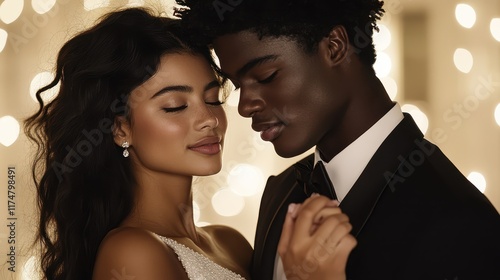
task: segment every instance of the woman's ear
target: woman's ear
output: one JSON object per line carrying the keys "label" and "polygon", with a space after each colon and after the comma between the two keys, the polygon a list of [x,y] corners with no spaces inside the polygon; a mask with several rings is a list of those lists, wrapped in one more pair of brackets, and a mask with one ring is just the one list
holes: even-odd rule
{"label": "woman's ear", "polygon": [[339,25],[333,27],[328,36],[324,38],[322,42],[323,42],[328,46],[326,47],[327,53],[327,58],[332,66],[336,66],[340,65],[344,62],[349,59],[350,45],[348,36],[347,32],[343,26]]}
{"label": "woman's ear", "polygon": [[128,142],[130,146],[131,144],[131,136],[130,123],[128,119],[124,116],[116,116],[114,122],[113,129],[113,133],[114,141],[117,145],[121,147],[124,142]]}

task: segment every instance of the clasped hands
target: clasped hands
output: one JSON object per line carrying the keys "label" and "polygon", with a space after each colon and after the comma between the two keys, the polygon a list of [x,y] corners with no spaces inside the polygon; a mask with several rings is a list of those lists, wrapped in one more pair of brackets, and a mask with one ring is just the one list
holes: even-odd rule
{"label": "clasped hands", "polygon": [[281,237],[278,246],[278,252],[282,260],[287,280],[310,279],[319,280],[323,279],[346,280],[345,269],[349,254],[357,243],[355,239],[350,233],[352,227],[347,216],[341,212],[338,202],[317,194],[313,195],[301,204],[290,204],[288,210],[283,227]]}

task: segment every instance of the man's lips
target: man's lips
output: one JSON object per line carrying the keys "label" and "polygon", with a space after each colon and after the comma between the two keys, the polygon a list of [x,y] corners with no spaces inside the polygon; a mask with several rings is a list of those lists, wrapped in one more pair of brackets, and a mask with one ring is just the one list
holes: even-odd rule
{"label": "man's lips", "polygon": [[218,154],[221,150],[221,140],[220,138],[215,136],[210,136],[212,137],[207,137],[203,138],[194,144],[189,146],[188,145],[188,149],[204,154],[209,155],[213,155]]}
{"label": "man's lips", "polygon": [[256,124],[252,126],[255,131],[260,131],[262,140],[267,141],[272,141],[276,139],[281,133],[284,127],[284,124],[280,122],[275,122],[273,123]]}

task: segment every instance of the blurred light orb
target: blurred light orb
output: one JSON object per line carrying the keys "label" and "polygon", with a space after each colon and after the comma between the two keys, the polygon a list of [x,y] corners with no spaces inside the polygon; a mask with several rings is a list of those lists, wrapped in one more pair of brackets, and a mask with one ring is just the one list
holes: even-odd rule
{"label": "blurred light orb", "polygon": [[0,120],[0,144],[5,145],[3,146],[8,147],[12,145],[18,138],[20,131],[20,126],[19,122],[13,117],[8,115],[7,116],[1,117]]}
{"label": "blurred light orb", "polygon": [[56,0],[32,0],[32,7],[35,12],[39,14],[44,14],[51,10],[54,6],[56,4]]}
{"label": "blurred light orb", "polygon": [[24,0],[4,0],[0,5],[0,20],[4,22],[5,24],[9,24],[13,22],[18,19],[22,12],[24,7]]}
{"label": "blurred light orb", "polygon": [[[49,84],[54,79],[54,75],[50,72],[42,72],[35,75],[35,76],[32,80],[30,86],[30,95],[32,99],[36,102],[38,102],[36,98],[36,93],[40,88],[45,86]],[[57,94],[59,90],[60,84],[58,84],[52,88],[48,90],[43,92],[41,95],[44,102],[47,103],[53,100]]]}
{"label": "blurred light orb", "polygon": [[238,195],[228,188],[223,188],[214,194],[211,200],[212,206],[216,212],[219,216],[229,217],[238,215],[243,209],[245,205],[245,201],[243,197]]}
{"label": "blurred light orb", "polygon": [[467,177],[470,182],[475,185],[477,189],[483,193],[485,192],[487,186],[485,177],[480,173],[478,172],[471,172]]}
{"label": "blurred light orb", "polygon": [[457,48],[455,51],[454,56],[454,63],[456,68],[460,71],[464,73],[469,73],[473,67],[474,61],[472,54],[466,49],[461,48]]}
{"label": "blurred light orb", "polygon": [[31,256],[26,262],[23,266],[22,271],[22,280],[42,279],[41,278],[37,271],[37,267],[38,261],[36,257],[35,256]]}
{"label": "blurred light orb", "polygon": [[227,183],[230,189],[235,193],[241,196],[246,196],[244,197],[252,196],[258,193],[263,189],[265,182],[264,174],[258,167],[248,164],[238,164],[231,169],[227,177]]}
{"label": "blurred light orb", "polygon": [[420,130],[421,130],[424,135],[427,131],[429,126],[429,122],[428,118],[425,113],[420,110],[417,106],[410,104],[406,104],[401,107],[401,108],[403,112],[407,112],[408,113],[412,116]]}
{"label": "blurred light orb", "polygon": [[195,222],[195,225],[198,227],[203,227],[211,225],[211,223],[207,222]]}
{"label": "blurred light orb", "polygon": [[145,5],[145,4],[144,0],[129,0],[128,4],[127,5],[127,6],[132,7],[141,7]]}
{"label": "blurred light orb", "polygon": [[90,11],[96,9],[105,7],[109,6],[110,2],[109,0],[84,0],[84,8],[86,11]]}
{"label": "blurred light orb", "polygon": [[8,38],[8,34],[5,30],[0,28],[0,53],[2,52],[6,44]]}
{"label": "blurred light orb", "polygon": [[383,51],[389,47],[391,43],[392,39],[392,36],[390,31],[387,27],[387,26],[383,24],[379,24],[378,26],[379,28],[379,32],[374,32],[373,35],[373,40],[375,45],[375,49],[378,51]]}
{"label": "blurred light orb", "polygon": [[373,67],[378,78],[383,78],[388,76],[390,72],[392,67],[392,63],[391,59],[387,53],[383,52],[378,52],[377,55],[376,61]]}
{"label": "blurred light orb", "polygon": [[396,99],[398,91],[398,86],[395,80],[391,77],[384,77],[386,78],[382,78],[381,81],[388,94],[393,101]]}
{"label": "blurred light orb", "polygon": [[494,114],[495,120],[498,126],[500,126],[500,103],[496,106]]}
{"label": "blurred light orb", "polygon": [[199,221],[201,214],[200,208],[198,204],[194,201],[193,202],[193,219],[195,223]]}
{"label": "blurred light orb", "polygon": [[491,33],[495,40],[499,41],[500,43],[500,18],[493,18],[490,23],[490,29]]}
{"label": "blurred light orb", "polygon": [[465,28],[469,28],[473,27],[476,21],[476,13],[474,9],[474,8],[467,4],[459,4],[456,6],[455,13],[455,17],[459,24]]}

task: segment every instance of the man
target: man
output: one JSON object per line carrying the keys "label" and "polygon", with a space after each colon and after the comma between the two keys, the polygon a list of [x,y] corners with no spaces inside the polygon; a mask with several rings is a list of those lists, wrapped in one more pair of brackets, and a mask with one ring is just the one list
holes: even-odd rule
{"label": "man", "polygon": [[[372,37],[378,19],[383,15],[382,2],[375,0],[318,0],[220,1],[186,0],[177,2],[189,8],[180,13],[187,28],[193,28],[199,40],[213,45],[224,73],[240,90],[239,114],[252,118],[252,129],[261,132],[261,139],[272,142],[277,153],[283,157],[294,157],[316,145],[316,152],[278,175],[269,178],[262,198],[256,234],[252,273],[254,279],[284,279],[281,260],[276,251],[288,204],[302,202],[308,195],[307,179],[297,175],[309,166],[324,166],[330,181],[329,195],[341,201],[340,207],[349,218],[358,243],[347,262],[347,279],[500,279],[500,216],[491,204],[456,168],[437,147],[426,140],[410,116],[402,113],[399,105],[392,102],[373,70],[375,55]],[[297,279],[307,279],[307,272],[297,271]]]}

